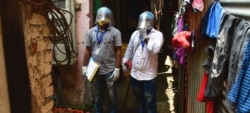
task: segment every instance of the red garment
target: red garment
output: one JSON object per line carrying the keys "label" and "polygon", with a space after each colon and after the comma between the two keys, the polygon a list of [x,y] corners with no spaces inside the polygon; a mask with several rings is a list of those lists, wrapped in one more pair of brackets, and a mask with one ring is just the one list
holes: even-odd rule
{"label": "red garment", "polygon": [[206,97],[204,95],[204,91],[205,93],[206,86],[208,79],[208,73],[204,71],[203,77],[201,82],[197,97],[197,100],[200,102],[205,102],[206,101]]}
{"label": "red garment", "polygon": [[132,69],[132,61],[131,60],[129,61],[126,63],[125,64],[129,67],[127,68]]}
{"label": "red garment", "polygon": [[208,100],[204,95],[204,94],[206,87],[208,79],[208,75],[209,76],[207,72],[205,70],[204,72],[201,84],[200,85],[199,92],[198,90],[197,100],[200,102],[206,102],[206,109],[207,113],[214,113],[214,100]]}
{"label": "red garment", "polygon": [[210,100],[206,102],[206,109],[207,113],[214,113],[214,100]]}
{"label": "red garment", "polygon": [[172,48],[180,48],[178,47],[186,48],[190,47],[190,44],[188,40],[190,38],[191,34],[191,32],[189,31],[182,31],[178,33],[173,37],[172,42]]}

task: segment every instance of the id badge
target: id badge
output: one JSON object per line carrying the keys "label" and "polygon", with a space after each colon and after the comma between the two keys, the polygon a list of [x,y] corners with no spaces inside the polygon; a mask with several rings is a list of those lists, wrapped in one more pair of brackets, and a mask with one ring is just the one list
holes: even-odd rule
{"label": "id badge", "polygon": [[144,55],[140,55],[141,60],[142,59],[145,59],[145,56]]}
{"label": "id badge", "polygon": [[145,59],[145,57],[143,53],[144,52],[141,52],[140,57],[141,59]]}
{"label": "id badge", "polygon": [[95,54],[98,55],[100,52],[100,48],[98,48],[95,50]]}

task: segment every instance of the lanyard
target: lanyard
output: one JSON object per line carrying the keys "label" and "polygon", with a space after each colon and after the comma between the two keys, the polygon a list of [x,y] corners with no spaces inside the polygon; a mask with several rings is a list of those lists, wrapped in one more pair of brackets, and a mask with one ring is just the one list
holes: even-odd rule
{"label": "lanyard", "polygon": [[140,41],[142,48],[144,48],[145,43],[141,34],[139,35]]}
{"label": "lanyard", "polygon": [[[141,42],[142,48],[144,48],[145,43],[143,38],[141,34],[139,34],[140,44]],[[149,34],[149,32],[146,33]]]}
{"label": "lanyard", "polygon": [[100,45],[100,44],[102,41],[103,37],[106,32],[106,30],[101,32],[101,34],[98,38],[99,28],[97,26],[97,30],[96,35],[98,45]]}

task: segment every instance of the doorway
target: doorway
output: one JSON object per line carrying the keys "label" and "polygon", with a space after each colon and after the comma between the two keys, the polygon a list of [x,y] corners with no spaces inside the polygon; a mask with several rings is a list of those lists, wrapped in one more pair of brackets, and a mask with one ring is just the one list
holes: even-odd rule
{"label": "doorway", "polygon": [[[158,16],[160,22],[159,29],[164,35],[164,44],[160,53],[159,54],[159,73],[164,72],[168,69],[164,64],[167,55],[172,56],[172,50],[170,44],[172,38],[171,33],[171,25],[174,15],[178,10],[178,1],[174,0],[102,0],[102,6],[108,6],[112,11],[114,16],[115,24],[114,26],[120,30],[122,34],[123,48],[122,52],[124,52],[129,41],[131,34],[136,30],[138,18],[139,18],[139,14],[146,10],[150,11],[154,13],[155,9],[162,12]],[[120,111],[123,112],[136,113],[136,106],[135,98],[132,92],[129,82],[129,77],[122,77],[119,81],[118,88],[119,96],[119,101],[121,106]],[[159,74],[158,78],[157,93],[157,99],[158,113],[168,113],[169,109],[168,100],[165,94],[165,90],[168,86],[166,81],[166,77],[170,75],[167,74]],[[159,1],[161,1],[164,3],[159,6]],[[177,102],[176,105],[177,107]]]}

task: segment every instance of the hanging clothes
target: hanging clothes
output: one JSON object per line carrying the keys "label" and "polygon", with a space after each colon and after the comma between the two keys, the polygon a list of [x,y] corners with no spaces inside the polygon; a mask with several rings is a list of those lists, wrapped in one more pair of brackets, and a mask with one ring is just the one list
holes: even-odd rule
{"label": "hanging clothes", "polygon": [[228,64],[228,59],[230,54],[231,46],[233,38],[233,34],[236,27],[240,21],[241,19],[231,15],[225,15],[222,22],[220,29],[220,34],[216,41],[216,43],[214,55],[209,73],[209,78],[207,87],[205,92],[205,96],[210,97],[215,97],[219,95],[223,89],[224,87],[223,83],[224,79],[227,74],[227,71],[228,67],[226,67]]}
{"label": "hanging clothes", "polygon": [[204,96],[205,86],[206,88],[208,78],[208,74],[205,70],[204,72],[201,84],[200,83],[200,87],[197,95],[197,100],[200,102],[205,102],[206,104],[206,109],[207,113],[214,113],[214,99],[209,99]]}
{"label": "hanging clothes", "polygon": [[215,45],[214,44],[210,44],[212,45],[208,45],[205,49],[206,54],[207,52],[207,57],[203,63],[202,66],[208,74],[210,71],[210,70],[212,63],[213,58],[215,49]]}
{"label": "hanging clothes", "polygon": [[177,34],[178,32],[183,31],[184,22],[183,21],[183,15],[186,11],[187,2],[182,2],[181,7],[180,7],[178,12],[176,13],[173,21],[174,25],[171,27],[173,27],[172,34],[173,36]]}
{"label": "hanging clothes", "polygon": [[236,78],[239,74],[243,59],[243,56],[244,48],[248,39],[249,35],[248,31],[250,30],[250,26],[249,23],[244,20],[241,20],[237,26],[234,31],[235,33],[233,35],[232,45],[229,58],[228,72],[226,93],[227,95],[235,81]]}
{"label": "hanging clothes", "polygon": [[207,98],[205,95],[205,90],[208,82],[209,74],[209,70],[210,70],[213,57],[214,53],[214,48],[215,48],[213,44],[208,46],[207,46],[205,50],[205,51],[207,54],[208,55],[206,60],[204,61],[202,66],[204,69],[203,77],[201,82],[199,90],[198,89],[197,100],[200,102],[205,102],[206,104],[206,109],[207,113],[214,113],[214,98]]}
{"label": "hanging clothes", "polygon": [[235,83],[232,88],[227,98],[231,103],[231,105],[235,105],[236,106],[231,106],[232,109],[236,108],[236,112],[239,113],[249,113],[250,111],[250,63],[249,65],[250,61],[250,36],[247,42],[248,42],[244,49],[243,63],[241,68],[240,73],[235,82]]}
{"label": "hanging clothes", "polygon": [[189,38],[190,40],[191,32],[189,31],[183,31],[178,33],[173,37],[172,42],[172,48],[176,48],[174,49],[181,47],[182,48],[186,48],[190,47]]}
{"label": "hanging clothes", "polygon": [[183,65],[185,61],[185,52],[184,48],[180,47],[176,50],[176,56],[180,65]]}
{"label": "hanging clothes", "polygon": [[200,102],[206,102],[207,100],[207,99],[204,94],[205,93],[205,89],[207,84],[208,76],[208,74],[205,70],[203,73],[202,79],[198,92],[197,96],[197,100]]}
{"label": "hanging clothes", "polygon": [[172,24],[173,22],[172,28],[173,28],[172,32],[172,36],[175,36],[178,32],[179,27],[178,26],[179,24],[178,23],[180,19],[180,17],[178,13],[177,13],[173,19],[173,20]]}
{"label": "hanging clothes", "polygon": [[[249,30],[249,26],[246,21],[243,20],[239,18],[229,14],[226,14],[222,22],[221,26],[220,37],[218,37],[216,46],[215,51],[216,49],[212,65],[212,69],[210,71],[210,75],[209,84],[207,88],[207,92],[206,95],[210,97],[214,97],[218,95],[223,89],[223,84],[217,84],[220,83],[224,80],[224,76],[227,76],[227,93],[231,88],[232,84],[233,84],[237,74],[239,73],[239,67],[240,69],[242,63],[242,59],[241,57],[243,52],[242,47],[244,47],[246,38],[245,33]],[[227,69],[226,73],[222,73],[226,71]]]}
{"label": "hanging clothes", "polygon": [[205,15],[203,19],[202,20],[202,26],[201,33],[203,37],[217,38],[218,36],[221,20],[225,11],[222,6],[221,6],[219,2],[215,1],[209,6],[208,10]]}
{"label": "hanging clothes", "polygon": [[193,0],[192,5],[192,7],[202,12],[204,8],[204,5],[203,0]]}
{"label": "hanging clothes", "polygon": [[[208,57],[204,63],[203,62],[203,67],[207,70],[209,75],[207,81],[204,97],[209,98],[213,98],[219,95],[223,91],[225,87],[223,83],[226,79],[227,86],[226,87],[226,103],[231,110],[236,110],[237,113],[249,113],[250,111],[250,50],[250,24],[243,19],[240,18],[228,13],[220,6],[219,2],[215,1],[214,3],[210,5],[202,21],[201,31],[202,37],[207,37],[216,40],[213,57]],[[200,99],[203,99],[201,95],[200,94]]]}
{"label": "hanging clothes", "polygon": [[214,54],[214,47],[215,49],[214,45],[208,45],[205,49],[206,54],[207,52],[207,57],[203,63],[202,66],[204,68],[203,77],[201,82],[200,87],[198,91],[197,100],[200,102],[204,102],[208,100],[205,95],[205,90],[207,86],[208,83],[209,73],[211,67],[212,61]]}
{"label": "hanging clothes", "polygon": [[214,113],[214,107],[215,103],[214,105],[214,100],[210,100],[206,102],[206,109],[207,113]]}
{"label": "hanging clothes", "polygon": [[184,22],[183,17],[182,15],[181,17],[179,17],[177,24],[178,28],[176,29],[178,29],[178,33],[183,31],[184,26]]}

